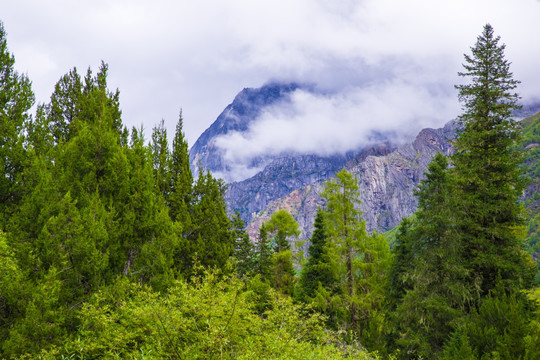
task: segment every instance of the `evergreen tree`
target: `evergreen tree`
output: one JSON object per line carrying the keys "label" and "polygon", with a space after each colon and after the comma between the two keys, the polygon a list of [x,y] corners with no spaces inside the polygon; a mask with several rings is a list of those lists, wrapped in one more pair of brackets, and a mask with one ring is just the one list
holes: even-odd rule
{"label": "evergreen tree", "polygon": [[31,81],[24,75],[19,75],[14,67],[15,63],[14,56],[8,52],[6,34],[3,25],[0,21],[0,230],[5,229],[5,223],[22,197],[25,190],[22,178],[24,168],[27,164],[27,156],[24,144],[25,139],[24,134],[25,125],[30,119],[29,111],[34,103],[34,95],[31,88]]}
{"label": "evergreen tree", "polygon": [[171,156],[168,144],[167,135],[167,131],[164,124],[164,119],[159,124],[153,128],[152,137],[152,144],[153,170],[156,189],[167,201],[170,197],[171,191]]}
{"label": "evergreen tree", "polygon": [[56,143],[61,142],[65,142],[69,140],[73,134],[73,129],[72,124],[79,115],[81,110],[83,93],[83,82],[75,67],[66,74],[56,83],[54,92],[51,97],[50,105],[47,107],[49,124],[51,131]]}
{"label": "evergreen tree", "polygon": [[524,188],[522,172],[519,166],[524,156],[513,147],[519,136],[518,125],[512,118],[512,111],[518,108],[517,102],[519,97],[514,91],[519,82],[513,79],[509,63],[504,56],[505,44],[499,45],[500,36],[495,37],[492,26],[487,23],[472,50],[472,55],[465,55],[465,71],[458,74],[470,80],[468,84],[456,86],[464,112],[459,118],[462,128],[455,142],[455,153],[452,159],[455,166],[459,203],[457,218],[463,246],[463,255],[468,261],[472,280],[480,280],[480,295],[485,296],[495,287],[498,275],[507,289],[520,289],[530,286],[534,275],[531,263],[522,250],[522,227],[524,223],[523,208],[518,202]]}
{"label": "evergreen tree", "polygon": [[400,223],[392,251],[394,258],[389,273],[389,279],[387,292],[389,313],[393,314],[397,306],[402,300],[407,290],[411,289],[411,283],[408,277],[408,273],[412,271],[413,267],[413,260],[415,255],[413,251],[413,246],[414,240],[412,236],[412,228],[414,221],[411,216],[408,218],[403,218]]}
{"label": "evergreen tree", "polygon": [[271,271],[271,266],[272,250],[269,243],[268,236],[268,232],[266,228],[265,223],[259,228],[259,235],[256,243],[255,252],[255,265],[254,265],[256,273],[260,275],[262,280],[266,281],[270,281]]}
{"label": "evergreen tree", "polygon": [[193,177],[190,166],[188,146],[183,130],[183,121],[182,112],[180,111],[179,119],[176,128],[171,157],[170,173],[171,181],[171,188],[168,200],[171,218],[175,221],[179,221],[182,225],[184,229],[184,234],[188,234],[191,224],[191,219],[189,215],[191,211],[190,207],[193,201],[191,198],[193,189]]}
{"label": "evergreen tree", "polygon": [[299,285],[300,289],[300,297],[305,301],[315,297],[317,290],[321,287],[330,292],[336,292],[336,288],[337,278],[334,270],[332,267],[332,261],[330,257],[328,245],[328,239],[324,222],[324,215],[323,210],[319,208],[315,217],[313,234],[310,240],[310,245],[308,249],[308,255],[307,262],[303,268],[300,277]]}
{"label": "evergreen tree", "polygon": [[234,241],[230,223],[226,210],[226,205],[224,199],[225,185],[222,180],[213,178],[210,172],[203,173],[201,168],[193,190],[193,198],[191,218],[191,224],[192,228],[188,236],[191,248],[191,253],[202,266],[224,269],[228,259],[234,252]]}
{"label": "evergreen tree", "polygon": [[414,358],[418,357],[435,358],[440,355],[448,335],[454,331],[470,306],[472,298],[468,280],[468,273],[462,258],[460,241],[455,228],[455,199],[449,195],[453,193],[453,180],[448,168],[448,159],[439,152],[429,165],[426,179],[422,181],[416,194],[419,200],[419,204],[414,225],[409,231],[410,251],[409,263],[406,275],[408,288],[406,292],[401,291],[402,300],[396,310],[395,325],[399,332],[397,342],[403,350],[403,356]]}
{"label": "evergreen tree", "polygon": [[275,240],[274,253],[272,257],[273,271],[273,284],[274,288],[288,295],[292,295],[295,277],[295,273],[292,261],[293,256],[289,240],[290,237],[296,237],[301,233],[298,229],[298,224],[294,219],[290,213],[282,208],[274,213],[264,226],[270,234],[275,236]]}
{"label": "evergreen tree", "polygon": [[240,213],[236,211],[231,221],[232,231],[235,244],[234,251],[234,256],[236,260],[237,273],[241,277],[245,275],[252,274],[254,271],[255,264],[254,253],[254,247],[248,234],[245,229],[244,222],[240,217]]}

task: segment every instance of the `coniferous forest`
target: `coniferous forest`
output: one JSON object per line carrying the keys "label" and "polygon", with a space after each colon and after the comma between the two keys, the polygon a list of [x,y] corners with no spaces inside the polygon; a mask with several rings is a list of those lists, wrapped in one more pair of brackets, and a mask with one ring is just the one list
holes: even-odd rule
{"label": "coniferous forest", "polygon": [[505,47],[488,23],[463,61],[462,84],[456,86],[462,107],[453,156],[436,155],[416,193],[420,204],[415,215],[401,222],[392,249],[383,234],[368,233],[359,208],[358,179],[344,169],[325,185],[323,196],[327,205],[318,211],[306,257],[300,249],[298,224],[290,213],[281,209],[260,227],[258,239],[252,243],[238,214],[229,214],[224,200],[225,182],[202,170],[192,175],[181,110],[171,145],[162,120],[147,134],[143,128],[128,129],[123,125],[119,91],[108,89],[108,64],[81,73],[75,67],[58,80],[48,104],[35,104],[30,78],[15,71],[15,56],[9,52],[6,31],[0,23],[0,181],[0,358],[13,359],[526,359],[540,359],[540,289],[535,278],[538,268],[525,246],[537,248],[537,215],[527,213],[522,195],[536,172],[537,150],[526,152],[523,137],[535,137],[538,118],[530,120],[526,132],[512,116],[519,107],[517,85],[504,54]]}

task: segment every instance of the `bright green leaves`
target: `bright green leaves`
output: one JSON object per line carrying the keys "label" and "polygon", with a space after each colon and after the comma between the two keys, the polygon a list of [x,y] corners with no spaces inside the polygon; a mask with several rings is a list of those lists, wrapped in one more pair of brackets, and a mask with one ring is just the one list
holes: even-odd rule
{"label": "bright green leaves", "polygon": [[80,333],[69,338],[65,344],[42,354],[44,359],[74,356],[85,358],[135,358],[160,359],[169,358],[210,359],[253,359],[257,358],[290,359],[368,359],[366,352],[341,344],[335,334],[324,329],[321,317],[315,314],[309,315],[303,307],[292,304],[291,298],[284,298],[269,290],[270,306],[263,317],[252,311],[255,306],[253,292],[244,290],[244,282],[234,277],[221,278],[214,272],[207,272],[201,277],[195,277],[192,283],[178,282],[165,294],[159,295],[148,288],[119,279],[111,288],[96,293],[82,311]]}

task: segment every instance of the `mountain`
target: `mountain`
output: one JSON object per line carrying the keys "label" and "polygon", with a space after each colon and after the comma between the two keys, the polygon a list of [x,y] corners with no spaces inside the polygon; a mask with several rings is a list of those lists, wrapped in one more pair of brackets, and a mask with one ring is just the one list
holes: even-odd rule
{"label": "mountain", "polygon": [[[347,170],[353,174],[358,181],[362,204],[360,208],[364,213],[368,231],[384,232],[396,226],[403,217],[408,217],[415,212],[417,205],[417,199],[414,195],[414,190],[423,178],[428,164],[433,156],[439,151],[445,154],[450,154],[453,149],[450,142],[454,137],[457,125],[453,120],[440,129],[423,129],[412,143],[403,145],[392,151],[385,153],[377,150],[373,147],[371,152],[362,154],[353,161],[349,161],[346,165]],[[262,222],[267,220],[277,209],[285,208],[295,217],[302,231],[300,239],[308,239],[311,235],[313,223],[318,206],[324,206],[324,200],[319,196],[325,184],[324,179],[295,189],[285,196],[270,202],[266,208],[252,218],[249,223],[247,229],[251,236],[255,237]],[[228,199],[230,206],[234,209],[239,200],[231,195]],[[273,183],[258,183],[261,189]]]}
{"label": "mountain", "polygon": [[[236,95],[232,103],[227,106],[212,125],[199,137],[190,150],[190,158],[192,171],[197,174],[198,165],[229,182],[237,179],[230,162],[226,162],[224,150],[217,145],[216,141],[219,137],[236,132],[244,132],[248,131],[250,124],[258,118],[265,109],[273,105],[289,101],[290,94],[300,88],[309,88],[308,86],[295,83],[271,83],[258,88],[246,88]],[[247,167],[254,173],[270,161],[272,157],[258,157],[251,160]]]}
{"label": "mountain", "polygon": [[[311,235],[314,218],[318,207],[324,205],[324,200],[320,196],[324,183],[345,166],[359,182],[362,204],[360,208],[364,213],[368,231],[386,232],[398,225],[402,218],[412,215],[416,211],[417,203],[414,191],[423,178],[428,164],[438,151],[449,155],[453,150],[451,142],[455,135],[457,126],[453,120],[440,129],[422,129],[411,143],[396,146],[383,134],[378,134],[378,140],[365,147],[347,153],[324,156],[312,154],[284,153],[254,157],[249,165],[253,175],[238,179],[233,175],[234,169],[223,150],[218,145],[219,138],[235,132],[245,134],[261,114],[271,106],[287,105],[291,100],[291,95],[297,90],[314,91],[305,85],[272,83],[257,89],[243,89],[197,141],[190,151],[192,166],[199,164],[227,181],[228,189],[225,198],[231,212],[238,211],[253,239],[257,236],[260,225],[270,217],[272,213],[281,208],[288,210],[296,219],[302,232],[300,239],[308,239]],[[540,110],[540,104],[534,104],[524,108],[516,117],[521,118]],[[537,199],[537,189],[529,188],[527,195],[530,199]],[[535,138],[525,145],[536,150],[540,141]],[[540,231],[539,215],[533,227],[536,235]],[[530,118],[528,124],[529,133],[537,134]],[[530,200],[528,204],[529,208],[538,201]]]}

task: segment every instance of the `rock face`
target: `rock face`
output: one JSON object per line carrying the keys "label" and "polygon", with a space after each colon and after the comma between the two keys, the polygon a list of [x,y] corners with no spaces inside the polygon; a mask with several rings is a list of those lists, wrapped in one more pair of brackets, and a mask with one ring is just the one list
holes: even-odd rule
{"label": "rock face", "polygon": [[[417,206],[417,200],[414,194],[414,190],[423,178],[428,164],[433,156],[439,151],[445,154],[450,154],[453,150],[449,140],[454,138],[456,127],[455,122],[450,122],[442,129],[425,129],[420,132],[413,143],[401,146],[393,151],[386,153],[378,151],[374,151],[370,154],[365,153],[347,164],[348,171],[352,173],[358,181],[362,204],[360,208],[364,213],[368,231],[384,232],[399,224],[402,218],[413,214]],[[332,176],[294,189],[285,196],[270,201],[264,209],[250,219],[247,229],[252,239],[257,236],[259,227],[278,209],[286,209],[295,217],[302,231],[300,240],[308,239],[311,235],[314,220],[318,206],[324,206],[324,200],[319,196],[324,186],[324,181]],[[259,194],[272,189],[276,184],[259,182]],[[229,193],[228,201],[232,209],[237,202],[234,194]],[[253,206],[250,202],[246,201],[247,206]]]}
{"label": "rock face", "polygon": [[[230,165],[225,161],[223,152],[220,148],[216,146],[216,139],[219,137],[235,131],[244,132],[248,130],[251,123],[258,118],[258,117],[265,108],[279,102],[284,102],[288,101],[290,94],[301,87],[300,85],[295,83],[285,84],[272,83],[256,89],[249,88],[243,89],[218,117],[214,123],[200,136],[190,150],[190,158],[192,171],[196,174],[200,163],[205,170],[209,170],[213,173],[220,173],[226,182],[231,180],[228,175],[231,170]],[[253,160],[251,166],[255,167],[259,167],[264,163],[268,162],[272,159],[265,159],[259,158]]]}
{"label": "rock face", "polygon": [[387,154],[396,148],[386,142],[379,145],[366,148],[360,151],[356,156],[352,153],[325,157],[314,155],[284,155],[274,160],[256,175],[243,181],[230,183],[225,199],[232,210],[239,212],[242,219],[248,224],[263,211],[264,211],[271,202],[287,196],[296,190],[314,184],[323,182],[334,176],[336,172],[351,164],[356,164],[371,155],[382,155]]}

